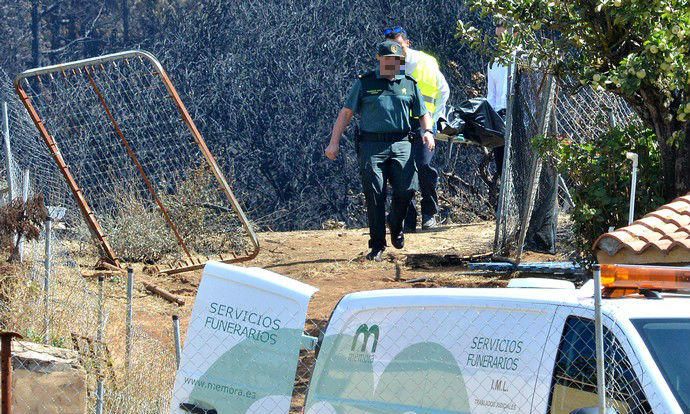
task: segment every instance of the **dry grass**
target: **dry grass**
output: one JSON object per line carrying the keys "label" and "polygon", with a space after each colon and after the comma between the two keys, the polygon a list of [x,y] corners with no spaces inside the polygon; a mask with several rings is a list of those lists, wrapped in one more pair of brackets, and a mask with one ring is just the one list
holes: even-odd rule
{"label": "dry grass", "polygon": [[[212,256],[231,252],[242,253],[249,247],[249,240],[235,212],[231,210],[214,176],[205,165],[187,172],[184,176],[171,179],[167,193],[158,193],[170,219],[184,243],[192,255],[201,256]],[[112,202],[109,214],[98,218],[113,248],[121,260],[132,263],[145,263],[172,264],[181,259],[184,252],[178,244],[176,236],[158,207],[147,194],[143,194],[134,186],[125,184],[117,188],[110,198]]]}
{"label": "dry grass", "polygon": [[[83,365],[86,370],[90,411],[95,407],[96,380],[101,376],[105,379],[106,396],[104,412],[116,414],[123,413],[161,413],[169,410],[169,399],[176,369],[173,341],[169,332],[160,338],[155,338],[137,326],[135,313],[130,370],[125,369],[126,308],[125,293],[126,277],[109,277],[103,284],[103,316],[105,320],[104,342],[98,344],[98,283],[94,280],[87,280],[82,276],[76,263],[71,260],[58,240],[53,240],[55,254],[51,279],[51,291],[48,315],[50,322],[50,345],[81,351]],[[42,243],[31,244],[27,262],[22,266],[0,263],[0,329],[17,331],[28,341],[45,343],[45,321],[46,310],[43,283]],[[74,342],[73,337],[82,338]]]}
{"label": "dry grass", "polygon": [[194,254],[206,256],[229,252],[242,252],[248,248],[248,239],[235,212],[231,210],[229,204],[216,179],[207,165],[203,164],[196,168],[188,170],[184,176],[174,180],[176,184],[174,192],[162,196],[163,203],[168,207],[172,220],[176,225],[184,241]]}
{"label": "dry grass", "polygon": [[173,260],[179,258],[179,250],[174,235],[169,229],[163,217],[153,204],[147,201],[133,188],[124,186],[113,195],[113,214],[100,218],[103,228],[107,233],[112,246],[121,259],[130,262],[144,262],[153,263],[171,255]]}

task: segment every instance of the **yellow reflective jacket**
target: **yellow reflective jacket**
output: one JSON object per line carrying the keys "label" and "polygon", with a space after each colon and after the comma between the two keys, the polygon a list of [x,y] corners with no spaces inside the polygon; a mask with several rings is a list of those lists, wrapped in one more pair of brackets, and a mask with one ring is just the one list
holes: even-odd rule
{"label": "yellow reflective jacket", "polygon": [[405,63],[406,67],[406,73],[410,74],[417,82],[424,99],[427,109],[431,115],[435,114],[437,109],[441,92],[438,83],[439,66],[437,60],[433,57],[423,52],[409,49],[407,58]]}

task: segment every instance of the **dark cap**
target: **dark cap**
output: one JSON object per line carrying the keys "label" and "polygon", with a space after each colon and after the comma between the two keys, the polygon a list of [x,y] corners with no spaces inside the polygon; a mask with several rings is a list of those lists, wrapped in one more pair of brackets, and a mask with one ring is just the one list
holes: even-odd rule
{"label": "dark cap", "polygon": [[378,50],[377,55],[381,57],[388,56],[395,56],[403,58],[404,57],[403,50],[402,46],[398,43],[390,40],[385,40],[387,41],[381,42],[378,46]]}

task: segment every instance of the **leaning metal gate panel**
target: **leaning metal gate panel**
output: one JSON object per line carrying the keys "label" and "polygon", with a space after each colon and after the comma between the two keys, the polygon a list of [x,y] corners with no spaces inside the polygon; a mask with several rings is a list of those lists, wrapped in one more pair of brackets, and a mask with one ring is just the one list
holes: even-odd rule
{"label": "leaning metal gate panel", "polygon": [[[207,260],[213,259],[229,263],[249,260],[259,253],[259,244],[255,233],[238,203],[227,181],[162,66],[154,56],[144,51],[129,51],[79,61],[25,71],[15,79],[15,89],[40,133],[77,202],[80,211],[106,260],[118,266],[121,259],[154,261],[163,273],[175,273],[201,268]],[[135,244],[140,239],[151,245],[135,249],[123,243]],[[151,257],[141,257],[141,251],[152,251]]]}

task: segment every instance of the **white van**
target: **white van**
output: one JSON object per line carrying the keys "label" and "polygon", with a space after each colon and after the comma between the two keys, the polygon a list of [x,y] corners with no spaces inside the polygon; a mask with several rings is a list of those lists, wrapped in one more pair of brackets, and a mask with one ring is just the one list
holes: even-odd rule
{"label": "white van", "polygon": [[[334,310],[321,343],[304,410],[305,414],[365,414],[498,413],[538,413],[563,414],[597,412],[595,338],[593,288],[591,282],[578,290],[571,284],[523,281],[517,283],[520,288],[484,289],[403,289],[362,292],[345,296]],[[605,299],[602,303],[607,394],[613,413],[690,413],[690,296],[667,291],[690,288],[690,269],[676,268],[676,278],[641,283],[633,278],[634,268],[613,266],[608,273],[624,270],[619,280],[609,273]],[[641,275],[653,280],[654,270],[647,268]]]}

